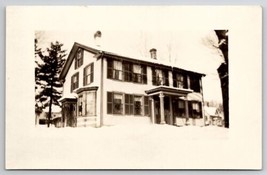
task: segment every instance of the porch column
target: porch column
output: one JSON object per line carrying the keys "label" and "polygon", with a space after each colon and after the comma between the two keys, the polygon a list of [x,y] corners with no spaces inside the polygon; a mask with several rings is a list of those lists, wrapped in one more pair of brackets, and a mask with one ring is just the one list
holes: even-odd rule
{"label": "porch column", "polygon": [[187,96],[185,96],[185,113],[186,123],[185,123],[186,125],[189,118],[189,114],[188,101]]}
{"label": "porch column", "polygon": [[149,97],[151,101],[151,114],[152,124],[156,123],[155,122],[155,106],[153,97]]}
{"label": "porch column", "polygon": [[172,97],[171,96],[169,97],[170,101],[169,99],[170,109],[170,124],[173,125],[173,110],[172,101]]}
{"label": "porch column", "polygon": [[159,96],[160,100],[160,117],[161,121],[160,119],[160,124],[165,124],[166,122],[165,123],[164,109],[164,96],[162,92],[161,92]]}

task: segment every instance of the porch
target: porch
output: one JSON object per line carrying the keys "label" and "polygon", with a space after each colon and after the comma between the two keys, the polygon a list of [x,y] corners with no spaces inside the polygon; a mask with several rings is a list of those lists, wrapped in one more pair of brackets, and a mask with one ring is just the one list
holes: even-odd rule
{"label": "porch", "polygon": [[151,120],[153,124],[166,124],[180,126],[191,125],[202,126],[204,125],[203,104],[202,95],[198,93],[195,93],[190,89],[175,88],[163,86],[158,87],[154,88],[147,91],[146,92],[149,97],[150,101],[151,111]]}

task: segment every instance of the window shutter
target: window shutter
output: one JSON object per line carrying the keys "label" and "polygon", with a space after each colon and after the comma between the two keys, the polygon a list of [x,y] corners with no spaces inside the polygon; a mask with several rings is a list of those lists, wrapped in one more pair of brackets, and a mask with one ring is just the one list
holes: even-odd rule
{"label": "window shutter", "polygon": [[71,94],[73,90],[73,75],[71,78],[71,92],[70,90]]}
{"label": "window shutter", "polygon": [[75,69],[77,69],[77,56],[76,54],[74,59]]}
{"label": "window shutter", "polygon": [[83,64],[84,51],[82,48],[80,52],[81,52],[81,65],[78,66],[84,65]]}
{"label": "window shutter", "polygon": [[86,68],[85,66],[83,73],[83,86],[85,86],[87,84],[86,79]]}
{"label": "window shutter", "polygon": [[177,80],[176,76],[177,76],[175,72],[173,72],[173,87],[177,87]]}
{"label": "window shutter", "polygon": [[149,97],[148,96],[144,96],[144,115],[149,115]]}
{"label": "window shutter", "polygon": [[79,71],[76,76],[77,76],[77,87],[75,88],[79,88]]}
{"label": "window shutter", "polygon": [[108,114],[112,114],[113,112],[113,93],[111,92],[107,92],[107,112]]}
{"label": "window shutter", "polygon": [[133,115],[134,113],[134,102],[133,95],[129,95],[130,97],[130,114]]}
{"label": "window shutter", "polygon": [[112,74],[113,76],[113,61],[111,60],[107,60],[107,78],[113,78]]}
{"label": "window shutter", "polygon": [[91,73],[90,77],[91,83],[93,82],[94,78],[94,63],[92,63],[91,66]]}

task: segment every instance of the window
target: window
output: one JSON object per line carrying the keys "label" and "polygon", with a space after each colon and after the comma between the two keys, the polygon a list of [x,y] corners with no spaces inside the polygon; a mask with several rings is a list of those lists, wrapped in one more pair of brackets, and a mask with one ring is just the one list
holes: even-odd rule
{"label": "window", "polygon": [[152,84],[157,86],[160,85],[161,85],[162,78],[162,74],[161,70],[152,68]]}
{"label": "window", "polygon": [[82,49],[78,49],[75,57],[75,69],[76,69],[83,65],[83,50]]}
{"label": "window", "polygon": [[192,102],[192,117],[195,118],[201,118],[202,116],[202,115],[201,112],[202,114],[201,107],[201,102]]}
{"label": "window", "polygon": [[93,82],[94,74],[93,76],[94,70],[94,64],[92,63],[90,64],[84,68],[84,85],[87,85]]}
{"label": "window", "polygon": [[96,114],[96,92],[92,91],[94,92],[88,92],[86,93],[86,97],[85,112],[87,116],[95,116]]}
{"label": "window", "polygon": [[173,85],[174,87],[183,88],[188,88],[187,83],[187,76],[182,72],[173,72]]}
{"label": "window", "polygon": [[136,64],[126,61],[120,62],[122,61],[112,60],[108,60],[108,73],[107,77],[111,79],[114,79],[123,81],[128,82],[132,82],[146,84],[147,82],[147,75],[146,66],[138,64]]}
{"label": "window", "polygon": [[83,109],[83,95],[80,95],[78,99],[78,116],[82,116],[84,114]]}
{"label": "window", "polygon": [[111,61],[109,59],[108,64],[108,78],[119,80],[122,80],[122,62],[120,61],[115,61],[117,60]]}
{"label": "window", "polygon": [[198,92],[200,92],[200,79],[199,78],[194,76],[190,76],[190,87],[193,91]]}
{"label": "window", "polygon": [[134,96],[134,115],[142,115],[142,96]]}
{"label": "window", "polygon": [[77,88],[79,87],[79,73],[78,72],[72,76],[71,79],[71,92]]}
{"label": "window", "polygon": [[173,81],[174,83],[174,87],[182,88],[186,88],[187,83],[186,82],[186,78],[183,74],[179,73],[176,73],[172,76],[174,77]]}
{"label": "window", "polygon": [[152,68],[152,84],[157,86],[162,85],[169,86],[168,74],[168,70],[163,70]]}
{"label": "window", "polygon": [[149,114],[149,103],[148,96],[137,95],[129,94],[124,94],[111,92],[107,92],[107,113],[110,114],[116,114],[133,115],[137,115],[141,116],[144,115],[148,116]]}
{"label": "window", "polygon": [[108,106],[108,111],[107,109],[108,114],[123,114],[123,95],[118,93],[116,93],[108,92],[108,98],[107,102]]}

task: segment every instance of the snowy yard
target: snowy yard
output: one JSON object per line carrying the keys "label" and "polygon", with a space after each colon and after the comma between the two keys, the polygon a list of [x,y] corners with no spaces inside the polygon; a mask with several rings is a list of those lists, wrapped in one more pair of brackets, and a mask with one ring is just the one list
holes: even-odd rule
{"label": "snowy yard", "polygon": [[[141,125],[135,126],[125,125],[123,126],[107,126],[100,128],[35,128],[35,134],[31,134],[28,140],[18,140],[17,145],[14,145],[18,154],[14,155],[19,163],[16,164],[18,168],[23,165],[29,168],[68,168],[98,169],[105,168],[103,169],[135,168],[139,169],[162,168],[191,168],[195,161],[202,161],[200,168],[210,167],[204,160],[208,154],[212,159],[208,161],[217,160],[222,152],[218,149],[218,155],[214,154],[210,155],[210,151],[217,153],[216,147],[220,147],[222,143],[227,142],[228,138],[228,129],[213,126],[203,127],[192,126],[178,127],[167,125]],[[24,145],[31,145],[30,147],[22,146]]]}

